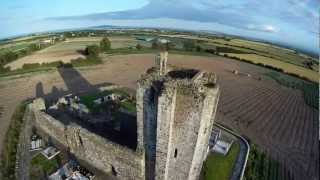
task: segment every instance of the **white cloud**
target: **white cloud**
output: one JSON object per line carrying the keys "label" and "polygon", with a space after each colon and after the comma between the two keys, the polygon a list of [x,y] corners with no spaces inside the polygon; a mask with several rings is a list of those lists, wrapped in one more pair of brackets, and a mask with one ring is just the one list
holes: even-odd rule
{"label": "white cloud", "polygon": [[247,27],[248,30],[261,31],[266,32],[275,33],[279,31],[279,29],[272,25],[261,25],[249,24]]}

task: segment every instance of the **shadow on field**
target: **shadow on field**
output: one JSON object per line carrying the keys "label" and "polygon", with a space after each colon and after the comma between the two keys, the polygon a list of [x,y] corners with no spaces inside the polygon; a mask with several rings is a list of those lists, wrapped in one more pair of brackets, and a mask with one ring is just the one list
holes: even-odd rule
{"label": "shadow on field", "polygon": [[[120,131],[114,130],[114,121],[110,122],[110,118],[107,113],[95,114],[89,116],[84,119],[79,117],[78,114],[72,113],[67,110],[52,110],[48,111],[48,113],[66,125],[74,122],[92,132],[119,144],[123,145],[135,150],[137,145],[137,123],[136,116],[131,115],[116,111],[108,114],[116,114],[114,118],[115,120],[120,122]],[[112,85],[109,83],[105,83],[97,85],[93,85],[87,80],[83,77],[79,71],[73,68],[59,68],[58,71],[66,86],[68,90],[59,89],[55,86],[52,87],[51,93],[47,94],[44,93],[44,88],[41,82],[37,83],[36,88],[36,97],[41,97],[45,99],[47,107],[55,104],[60,97],[70,94],[76,95],[80,97],[84,95],[96,94],[100,92],[98,88],[103,86]],[[103,121],[95,122],[90,120],[100,118],[101,119],[106,119]]]}

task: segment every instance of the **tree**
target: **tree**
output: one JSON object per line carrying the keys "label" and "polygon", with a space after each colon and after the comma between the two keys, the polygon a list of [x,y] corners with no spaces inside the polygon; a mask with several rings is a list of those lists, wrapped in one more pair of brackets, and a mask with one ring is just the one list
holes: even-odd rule
{"label": "tree", "polygon": [[138,50],[141,50],[143,48],[141,44],[138,43],[136,46],[137,51]]}
{"label": "tree", "polygon": [[196,51],[199,52],[203,51],[202,50],[202,47],[199,45],[196,46]]}
{"label": "tree", "polygon": [[105,37],[101,40],[100,45],[101,50],[106,52],[107,51],[111,49],[111,44],[110,40],[106,37]]}
{"label": "tree", "polygon": [[158,49],[159,46],[157,42],[154,41],[152,44],[152,49]]}
{"label": "tree", "polygon": [[89,45],[91,46],[87,46],[85,50],[85,54],[89,56],[92,56],[97,57],[99,55],[100,51],[100,50],[99,46],[95,45]]}
{"label": "tree", "polygon": [[39,46],[39,45],[32,43],[34,44],[30,44],[28,47],[28,48],[31,52],[36,51],[40,49]]}
{"label": "tree", "polygon": [[164,45],[166,46],[166,50],[171,50],[175,48],[175,44],[171,42],[168,42]]}
{"label": "tree", "polygon": [[195,42],[191,40],[188,40],[183,43],[183,48],[187,51],[192,51],[195,47]]}

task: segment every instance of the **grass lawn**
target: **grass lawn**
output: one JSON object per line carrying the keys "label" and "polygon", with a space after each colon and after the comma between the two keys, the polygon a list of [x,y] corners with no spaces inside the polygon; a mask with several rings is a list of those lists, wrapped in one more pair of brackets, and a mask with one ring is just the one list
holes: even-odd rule
{"label": "grass lawn", "polygon": [[39,154],[31,160],[31,170],[30,175],[31,179],[38,179],[44,176],[49,175],[56,171],[60,166],[61,159],[60,155],[58,155],[54,158],[50,160],[49,160],[42,155],[43,154]]}
{"label": "grass lawn", "polygon": [[[123,96],[128,97],[128,93],[121,89],[112,89],[114,90],[109,90],[101,92],[94,94],[87,95],[83,96],[80,97],[81,101],[81,103],[85,104],[89,109],[91,111],[95,112],[99,112],[102,107],[103,106],[97,106],[94,102],[94,100],[98,99],[98,98],[106,96],[110,94],[115,93],[119,94]],[[131,112],[135,112],[135,103],[133,108],[133,105],[129,102],[122,102],[121,105],[124,109],[126,109]]]}
{"label": "grass lawn", "polygon": [[204,164],[204,167],[202,175],[202,179],[205,180],[229,180],[233,170],[234,165],[240,150],[240,146],[238,142],[235,142],[232,146],[229,152],[226,156],[216,153],[211,153],[207,158],[207,159]]}

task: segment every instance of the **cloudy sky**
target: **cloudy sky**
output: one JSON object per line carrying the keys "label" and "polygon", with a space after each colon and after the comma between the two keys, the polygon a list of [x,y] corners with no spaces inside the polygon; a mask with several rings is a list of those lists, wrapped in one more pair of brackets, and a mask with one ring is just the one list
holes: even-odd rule
{"label": "cloudy sky", "polygon": [[89,0],[57,0],[53,1],[35,0],[2,0],[0,8],[0,38],[26,33],[79,27],[83,27],[99,25],[116,25],[139,26],[180,28],[194,30],[208,30],[221,32],[231,34],[263,39],[270,41],[280,42],[316,52],[318,52],[319,46],[319,18],[320,0],[207,0]]}

